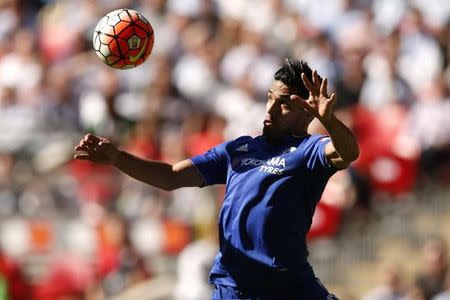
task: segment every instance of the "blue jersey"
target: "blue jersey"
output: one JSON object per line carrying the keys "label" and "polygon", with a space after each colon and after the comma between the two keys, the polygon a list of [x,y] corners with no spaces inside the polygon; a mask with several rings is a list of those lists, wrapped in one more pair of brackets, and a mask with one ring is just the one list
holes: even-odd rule
{"label": "blue jersey", "polygon": [[219,229],[220,249],[210,274],[210,282],[229,286],[251,288],[274,288],[289,285],[297,285],[315,276],[307,260],[306,235],[310,228],[314,211],[328,180],[337,170],[329,164],[325,154],[325,146],[331,139],[321,135],[309,135],[302,137],[290,136],[278,144],[269,144],[262,135],[255,138],[247,136],[218,145],[207,152],[190,159],[204,179],[204,185],[226,184],[226,192],[219,218]]}

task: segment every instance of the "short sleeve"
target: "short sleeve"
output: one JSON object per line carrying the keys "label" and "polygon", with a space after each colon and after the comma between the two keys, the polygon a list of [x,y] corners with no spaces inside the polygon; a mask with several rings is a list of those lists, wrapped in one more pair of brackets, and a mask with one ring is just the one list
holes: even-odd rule
{"label": "short sleeve", "polygon": [[199,173],[203,178],[204,182],[203,186],[207,186],[217,184],[222,184],[226,183],[227,170],[228,162],[228,155],[226,149],[227,143],[223,143],[209,150],[203,154],[194,157],[190,159],[190,160],[197,169]]}
{"label": "short sleeve", "polygon": [[331,138],[327,136],[321,135],[316,135],[311,137],[310,144],[306,153],[307,165],[308,169],[312,170],[321,171],[335,172],[338,170],[333,166],[331,165],[326,156],[325,148],[330,141],[331,143]]}

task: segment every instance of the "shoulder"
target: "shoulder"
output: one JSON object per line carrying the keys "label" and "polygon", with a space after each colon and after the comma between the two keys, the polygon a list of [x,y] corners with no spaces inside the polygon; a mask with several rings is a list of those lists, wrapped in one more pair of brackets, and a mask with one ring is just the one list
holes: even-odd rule
{"label": "shoulder", "polygon": [[314,135],[310,135],[310,140],[314,141],[314,142],[318,141],[323,142],[329,141],[332,139],[329,136],[321,134],[312,134]]}
{"label": "shoulder", "polygon": [[336,170],[330,163],[326,155],[326,151],[327,145],[331,142],[331,138],[325,135],[311,135],[305,140],[301,147],[302,151],[303,157],[306,161],[307,166],[312,169],[321,168],[319,169],[325,168],[334,171]]}
{"label": "shoulder", "polygon": [[226,141],[216,146],[211,150],[213,150],[220,153],[225,153],[230,154],[236,151],[240,151],[243,152],[248,151],[249,143],[250,145],[253,140],[254,139],[250,136],[242,136],[235,139]]}
{"label": "shoulder", "polygon": [[306,147],[311,147],[316,146],[320,144],[326,144],[331,141],[331,138],[329,136],[325,135],[318,134],[314,134],[309,136],[302,142],[304,143]]}
{"label": "shoulder", "polygon": [[255,139],[253,137],[249,136],[242,136],[232,140],[228,141],[227,143],[227,147],[226,147],[229,152],[233,152],[235,150],[239,148],[245,151],[245,149],[248,149],[248,145],[253,143]]}
{"label": "shoulder", "polygon": [[231,141],[235,143],[237,144],[241,144],[249,142],[254,140],[254,138],[250,136],[241,136],[239,137],[234,140]]}

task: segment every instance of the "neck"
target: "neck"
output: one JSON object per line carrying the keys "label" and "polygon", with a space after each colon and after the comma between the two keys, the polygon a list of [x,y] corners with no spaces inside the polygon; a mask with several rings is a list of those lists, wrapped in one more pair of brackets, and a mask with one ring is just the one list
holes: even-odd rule
{"label": "neck", "polygon": [[279,142],[284,139],[287,135],[276,135],[262,134],[263,138],[270,144],[275,144]]}
{"label": "neck", "polygon": [[302,127],[294,129],[290,132],[290,134],[297,137],[301,137],[306,135],[308,134],[307,129],[308,126],[304,126],[306,127]]}
{"label": "neck", "polygon": [[264,134],[262,135],[265,140],[270,144],[277,144],[281,142],[287,141],[290,137],[299,138],[301,138],[307,136],[308,134],[307,132],[303,132],[303,133],[296,134],[292,133],[288,133],[281,135],[272,135]]}
{"label": "neck", "polygon": [[309,123],[303,126],[299,126],[288,131],[280,132],[269,130],[269,128],[264,127],[262,136],[270,143],[276,143],[290,136],[299,137],[303,137],[307,135],[308,135],[307,129],[309,124]]}

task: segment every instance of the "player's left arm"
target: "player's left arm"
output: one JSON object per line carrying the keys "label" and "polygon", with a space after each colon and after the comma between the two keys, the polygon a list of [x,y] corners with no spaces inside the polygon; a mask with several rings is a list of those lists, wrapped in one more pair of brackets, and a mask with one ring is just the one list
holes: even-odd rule
{"label": "player's left arm", "polygon": [[324,126],[328,132],[331,140],[327,145],[325,149],[325,153],[327,158],[332,165],[340,169],[347,168],[351,162],[357,159],[359,155],[359,148],[356,139],[348,127],[343,124],[332,112],[332,108],[336,100],[335,92],[328,96],[327,91],[327,77],[322,80],[314,69],[312,77],[313,82],[309,81],[305,74],[302,74],[302,80],[310,93],[308,99],[302,99],[296,95],[291,95],[291,100],[298,100],[302,107],[319,120]]}

